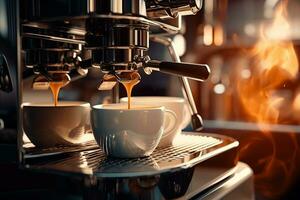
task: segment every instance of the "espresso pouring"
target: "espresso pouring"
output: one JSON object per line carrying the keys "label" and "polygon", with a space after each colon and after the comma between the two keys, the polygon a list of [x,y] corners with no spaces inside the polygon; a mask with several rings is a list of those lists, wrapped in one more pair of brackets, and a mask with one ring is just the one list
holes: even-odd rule
{"label": "espresso pouring", "polygon": [[64,86],[64,82],[50,82],[49,85],[53,96],[54,102],[54,106],[57,106],[58,102],[58,97],[60,89]]}
{"label": "espresso pouring", "polygon": [[125,87],[125,89],[127,94],[128,100],[128,109],[132,108],[131,107],[131,96],[133,87],[139,83],[141,78],[138,72],[131,72],[125,73],[127,72],[123,73],[122,72],[121,78],[122,79],[118,81]]}
{"label": "espresso pouring", "polygon": [[[128,109],[132,108],[131,107],[131,96],[133,87],[139,83],[141,78],[138,72],[124,72],[118,75],[118,80],[125,88],[127,94],[128,100]],[[54,106],[57,106],[58,102],[58,98],[60,90],[63,87],[69,82],[69,78],[67,77],[61,77],[61,79],[56,81],[51,81],[49,84],[53,97],[54,101]]]}
{"label": "espresso pouring", "polygon": [[53,81],[51,81],[49,82],[49,86],[51,90],[53,97],[54,102],[54,106],[57,106],[58,102],[58,98],[59,94],[61,88],[65,86],[70,82],[70,76],[64,73],[56,73],[58,74],[53,74]]}

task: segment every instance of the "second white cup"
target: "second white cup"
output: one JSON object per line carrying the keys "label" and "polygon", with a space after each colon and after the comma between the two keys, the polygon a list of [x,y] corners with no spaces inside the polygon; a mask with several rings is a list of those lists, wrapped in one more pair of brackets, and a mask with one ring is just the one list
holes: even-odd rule
{"label": "second white cup", "polygon": [[[138,97],[131,97],[131,103],[134,105],[160,106],[164,106],[167,110],[171,110],[175,113],[177,118],[175,127],[171,130],[167,127],[172,127],[173,122],[175,121],[169,120],[172,118],[165,118],[164,131],[162,138],[158,146],[159,147],[164,147],[172,145],[172,143],[174,139],[177,135],[181,133],[182,129],[184,129],[190,122],[191,118],[191,114],[186,103],[184,98],[177,97],[155,96],[143,96]],[[119,99],[121,103],[125,103],[129,101],[127,97]]]}

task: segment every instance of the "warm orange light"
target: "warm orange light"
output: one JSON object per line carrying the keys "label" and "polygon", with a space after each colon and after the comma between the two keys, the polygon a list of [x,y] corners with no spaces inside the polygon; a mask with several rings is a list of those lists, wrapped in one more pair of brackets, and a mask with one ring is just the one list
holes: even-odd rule
{"label": "warm orange light", "polygon": [[205,25],[204,28],[203,37],[203,41],[204,45],[208,45],[206,46],[212,45],[213,41],[213,27],[210,25]]}
{"label": "warm orange light", "polygon": [[[290,35],[290,26],[288,22],[286,9],[287,1],[282,1],[282,3],[277,7],[273,22],[269,25],[262,26],[260,32],[260,37],[253,49],[248,53],[252,61],[250,77],[246,79],[241,77],[238,83],[238,90],[240,99],[249,120],[257,122],[263,134],[262,137],[265,143],[267,140],[271,146],[270,151],[263,156],[254,161],[254,168],[257,167],[259,172],[255,173],[256,188],[260,190],[265,196],[272,197],[278,197],[285,192],[294,179],[296,172],[295,164],[299,154],[299,147],[294,133],[289,133],[285,134],[285,142],[289,146],[285,146],[276,141],[274,134],[270,132],[270,124],[281,124],[280,117],[284,112],[294,112],[300,109],[300,95],[297,95],[293,102],[293,106],[287,106],[283,104],[285,99],[281,92],[277,92],[280,87],[284,87],[285,82],[297,79],[299,64]],[[259,153],[264,148],[258,149],[250,149],[251,145],[258,141],[255,137],[254,139],[249,139],[240,151],[240,158]],[[285,111],[292,108],[293,110]]]}
{"label": "warm orange light", "polygon": [[221,46],[223,44],[224,40],[224,33],[222,25],[218,24],[215,26],[214,35],[214,44],[217,46]]}
{"label": "warm orange light", "polygon": [[293,103],[292,107],[293,105],[293,110],[295,110],[298,114],[300,110],[300,94],[298,91],[298,93],[294,99]]}
{"label": "warm orange light", "polygon": [[271,25],[267,27],[265,27],[265,33],[269,39],[273,39],[277,40],[278,39],[285,40],[289,40],[291,36],[291,32],[290,25],[288,22],[287,17],[286,6],[287,8],[287,1],[286,1],[281,4],[281,5],[277,7],[274,18],[275,19]]}
{"label": "warm orange light", "polygon": [[260,38],[250,53],[251,58],[253,61],[252,75],[250,79],[242,79],[238,84],[240,99],[250,119],[262,123],[278,123],[279,108],[283,101],[283,97],[274,94],[274,90],[283,85],[286,81],[296,79],[298,72],[298,60],[292,42],[288,40],[290,31],[290,27],[287,20],[285,9],[286,3],[283,3],[277,8],[274,21],[268,26],[261,26]]}

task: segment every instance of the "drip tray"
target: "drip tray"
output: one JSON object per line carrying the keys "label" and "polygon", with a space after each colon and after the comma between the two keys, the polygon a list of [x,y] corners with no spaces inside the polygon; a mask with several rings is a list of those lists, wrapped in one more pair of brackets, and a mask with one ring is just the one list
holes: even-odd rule
{"label": "drip tray", "polygon": [[[86,175],[92,175],[98,177],[129,177],[148,176],[185,169],[190,168],[210,158],[215,157],[230,150],[235,149],[238,145],[237,141],[229,137],[214,134],[192,133],[185,132],[176,138],[172,147],[157,149],[148,157],[133,159],[122,159],[107,157],[101,149],[96,149],[88,150],[61,155],[55,159],[51,157],[51,161],[45,159],[41,161],[36,159],[30,159],[26,160],[27,164],[25,167],[29,169],[55,173],[64,173]],[[233,160],[229,161],[227,157],[225,160],[232,163],[236,156],[231,154],[229,157]]]}
{"label": "drip tray", "polygon": [[98,149],[98,146],[96,142],[92,133],[90,132],[89,132],[85,134],[80,143],[72,145],[73,146],[59,146],[47,148],[43,148],[35,147],[30,141],[27,137],[23,138],[24,141],[23,148],[25,152],[24,158],[27,159],[40,158],[50,156],[55,156],[68,153],[85,151],[94,149]]}

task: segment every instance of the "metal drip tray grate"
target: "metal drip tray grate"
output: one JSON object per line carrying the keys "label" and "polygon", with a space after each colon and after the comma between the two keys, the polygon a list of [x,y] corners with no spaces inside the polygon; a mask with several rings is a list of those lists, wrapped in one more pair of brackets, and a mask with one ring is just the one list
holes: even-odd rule
{"label": "metal drip tray grate", "polygon": [[92,133],[88,132],[82,137],[82,141],[80,143],[72,145],[73,146],[60,146],[45,148],[36,147],[28,140],[30,139],[25,138],[24,141],[23,147],[25,151],[25,156],[24,154],[25,159],[38,158],[40,157],[51,156],[68,153],[85,151],[94,149],[98,149],[98,145],[97,145],[93,135]]}
{"label": "metal drip tray grate", "polygon": [[122,159],[106,157],[103,151],[99,149],[77,152],[71,156],[51,162],[36,164],[29,166],[34,168],[68,172],[93,175],[100,177],[124,177],[152,175],[165,172],[166,171],[175,170],[192,166],[211,157],[227,150],[228,149],[238,146],[238,142],[234,141],[229,142],[217,137],[196,133],[188,134],[186,133],[181,135],[175,140],[174,145],[166,148],[157,149],[148,157],[132,159]]}

